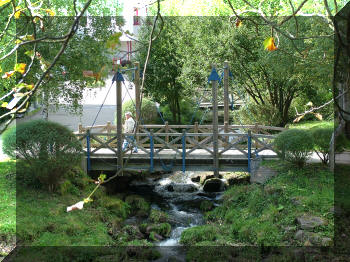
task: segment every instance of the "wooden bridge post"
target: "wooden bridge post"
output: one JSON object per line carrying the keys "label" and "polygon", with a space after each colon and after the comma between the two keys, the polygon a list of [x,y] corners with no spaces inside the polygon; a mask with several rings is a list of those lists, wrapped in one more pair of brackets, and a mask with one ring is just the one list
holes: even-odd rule
{"label": "wooden bridge post", "polygon": [[[199,131],[198,122],[195,122],[194,125],[194,133],[198,133]],[[195,136],[195,141],[198,142],[198,136]]]}
{"label": "wooden bridge post", "polygon": [[186,161],[186,129],[183,129],[182,136],[182,172],[185,173],[186,169],[186,163],[185,165]]}
{"label": "wooden bridge post", "polygon": [[[118,70],[116,80],[116,102],[117,122],[117,159],[118,171],[123,168],[123,159],[122,142],[123,144],[122,137],[122,90],[121,83],[123,80],[123,76]],[[120,174],[123,175],[123,173]]]}
{"label": "wooden bridge post", "polygon": [[217,93],[217,89],[219,77],[215,69],[215,65],[212,65],[212,71],[210,77],[209,75],[209,79],[212,83],[212,99],[213,119],[213,158],[214,176],[217,177],[219,176],[219,169],[218,148],[218,108]]}
{"label": "wooden bridge post", "polygon": [[[168,121],[166,121],[165,124],[165,133],[169,133],[169,128]],[[168,144],[169,142],[169,135],[166,135],[165,140]]]}
{"label": "wooden bridge post", "polygon": [[[259,134],[259,130],[258,123],[255,123],[254,128],[254,130],[255,134]],[[258,142],[259,141],[255,140],[255,148],[257,149],[259,146]]]}
{"label": "wooden bridge post", "polygon": [[[225,121],[224,124],[224,133],[227,134],[228,132],[228,122]],[[224,142],[224,147],[227,147],[228,146],[229,138],[227,135],[224,139],[225,143]]]}
{"label": "wooden bridge post", "polygon": [[[224,133],[228,133],[229,117],[229,94],[228,90],[229,74],[229,68],[228,61],[225,61],[224,64]],[[224,147],[228,145],[228,138],[230,137],[225,137],[224,141],[225,141]]]}
{"label": "wooden bridge post", "polygon": [[150,172],[153,172],[154,170],[154,143],[153,135],[153,131],[151,128],[150,135]]}
{"label": "wooden bridge post", "polygon": [[112,130],[111,126],[111,122],[109,121],[107,121],[106,130],[107,130],[107,134],[110,134],[111,132],[111,128]]}
{"label": "wooden bridge post", "polygon": [[251,130],[248,130],[248,171],[250,174],[251,170]]}
{"label": "wooden bridge post", "polygon": [[[136,122],[136,133],[140,132],[139,131],[140,115],[141,111],[140,102],[140,66],[139,62],[135,62],[135,76],[134,80],[135,90],[135,107],[136,114],[135,112]],[[136,136],[136,143],[138,143],[140,138],[138,137],[140,136]]]}

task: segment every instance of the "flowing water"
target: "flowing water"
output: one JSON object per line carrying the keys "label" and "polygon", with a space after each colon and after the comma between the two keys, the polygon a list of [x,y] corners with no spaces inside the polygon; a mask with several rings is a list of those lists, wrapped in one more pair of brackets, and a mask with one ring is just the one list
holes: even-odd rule
{"label": "flowing water", "polygon": [[199,175],[195,172],[185,172],[185,175],[181,172],[173,172],[175,173],[165,174],[161,179],[153,179],[149,178],[141,181],[133,181],[131,184],[131,190],[135,193],[143,196],[149,199],[152,204],[152,208],[161,210],[167,212],[172,228],[170,237],[157,243],[158,249],[163,256],[158,261],[166,261],[171,257],[176,258],[176,261],[185,261],[185,258],[183,248],[179,242],[181,237],[181,234],[184,230],[194,226],[200,225],[204,223],[204,218],[202,213],[199,208],[202,201],[207,200],[213,201],[214,205],[218,205],[222,194],[220,193],[209,193],[203,192],[202,187],[199,183],[192,182],[191,178]]}

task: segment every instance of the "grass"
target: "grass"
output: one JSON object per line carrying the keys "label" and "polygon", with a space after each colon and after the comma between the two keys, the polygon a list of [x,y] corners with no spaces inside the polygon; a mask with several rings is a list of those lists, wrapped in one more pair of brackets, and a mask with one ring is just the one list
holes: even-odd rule
{"label": "grass", "polygon": [[1,191],[0,198],[0,238],[9,239],[13,237],[16,232],[16,185],[15,181],[16,165],[15,161],[6,161],[4,162],[0,162],[0,193]]}
{"label": "grass", "polygon": [[303,121],[298,123],[292,124],[288,127],[291,128],[306,129],[310,129],[314,127],[328,127],[333,128],[334,126],[334,121]]}
{"label": "grass", "polygon": [[[222,205],[207,213],[206,214],[207,224],[202,226],[188,229],[184,231],[181,237],[181,242],[199,246],[208,245],[208,239],[210,246],[222,245],[291,246],[299,246],[305,244],[294,239],[294,235],[298,229],[295,219],[303,215],[311,215],[320,217],[327,221],[326,225],[313,229],[319,236],[333,238],[334,232],[334,223],[333,214],[330,210],[334,205],[334,183],[333,174],[321,165],[309,165],[302,169],[298,169],[287,164],[273,161],[263,163],[277,170],[278,175],[263,185],[252,184],[248,185],[233,185],[225,192]],[[300,202],[295,205],[295,201]],[[209,240],[206,236],[210,236]]]}

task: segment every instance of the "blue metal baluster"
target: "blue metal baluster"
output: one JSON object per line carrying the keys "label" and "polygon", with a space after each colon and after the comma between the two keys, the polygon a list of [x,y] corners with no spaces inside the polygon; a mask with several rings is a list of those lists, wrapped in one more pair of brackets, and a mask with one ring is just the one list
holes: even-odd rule
{"label": "blue metal baluster", "polygon": [[182,141],[182,172],[185,173],[186,169],[186,163],[185,165],[186,159],[186,130],[183,130]]}
{"label": "blue metal baluster", "polygon": [[90,151],[90,130],[87,130],[87,134],[86,138],[87,142],[87,171],[89,172],[91,168]]}
{"label": "blue metal baluster", "polygon": [[153,136],[153,132],[151,132],[150,135],[150,172],[153,172],[154,170],[154,145]]}
{"label": "blue metal baluster", "polygon": [[248,134],[248,171],[250,174],[251,170],[251,132],[249,129]]}

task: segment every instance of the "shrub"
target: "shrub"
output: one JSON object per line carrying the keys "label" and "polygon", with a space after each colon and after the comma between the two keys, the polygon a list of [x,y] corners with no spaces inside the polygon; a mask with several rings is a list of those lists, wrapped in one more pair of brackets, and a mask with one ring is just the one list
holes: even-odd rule
{"label": "shrub", "polygon": [[50,191],[57,189],[57,187],[62,180],[66,172],[76,165],[80,163],[81,159],[82,147],[79,141],[69,129],[57,123],[43,120],[34,120],[18,124],[15,128],[11,128],[4,133],[3,140],[3,152],[13,158],[17,157],[20,159],[19,163],[24,163],[28,168],[24,175],[34,176],[39,180],[41,184],[47,186]]}
{"label": "shrub", "polygon": [[315,127],[310,130],[314,140],[314,149],[317,154],[321,160],[324,164],[327,164],[329,160],[329,151],[330,143],[333,131],[333,128],[327,127],[329,128],[321,127]]}
{"label": "shrub", "polygon": [[[197,121],[199,123],[202,118],[203,112],[199,109],[196,102],[188,99],[185,99],[180,101],[180,109],[181,123],[186,124],[190,124],[190,123],[192,119],[192,124]],[[175,124],[173,119],[173,115],[169,105],[166,105],[161,107],[161,111],[165,120],[166,121],[167,121],[171,124]]]}
{"label": "shrub", "polygon": [[276,108],[269,104],[259,105],[253,102],[249,102],[245,104],[238,110],[233,111],[231,114],[233,118],[233,122],[236,123],[248,124],[259,123],[264,125],[275,126],[279,126],[282,122],[281,114]]}
{"label": "shrub", "polygon": [[301,167],[303,166],[310,155],[313,149],[313,138],[309,131],[298,129],[291,129],[284,131],[277,135],[274,142],[275,147],[280,151],[279,154],[281,158],[286,160]]}
{"label": "shrub", "polygon": [[[156,105],[154,102],[146,98],[143,98],[142,101],[141,111],[142,113],[140,124],[153,124],[159,122],[160,118],[160,117],[157,110]],[[125,113],[129,111],[130,112],[131,112],[134,119],[135,121],[136,119],[136,110],[134,102],[131,99],[123,104],[122,111],[122,120],[124,123],[125,119]],[[117,122],[117,118],[115,115],[115,123]]]}

